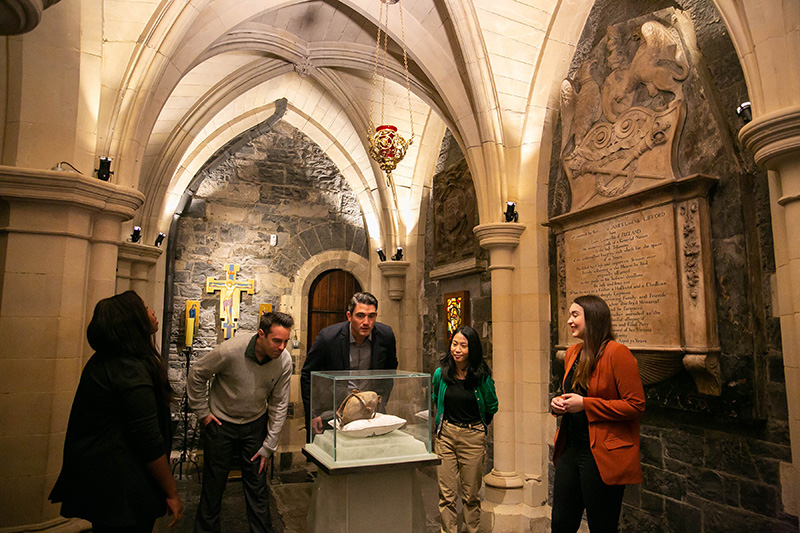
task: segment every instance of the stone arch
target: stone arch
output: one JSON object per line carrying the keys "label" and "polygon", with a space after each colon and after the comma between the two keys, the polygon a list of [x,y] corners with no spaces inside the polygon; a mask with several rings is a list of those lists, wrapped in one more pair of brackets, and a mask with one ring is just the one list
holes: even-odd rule
{"label": "stone arch", "polygon": [[[333,269],[340,269],[351,273],[358,281],[364,290],[369,290],[370,284],[370,267],[368,259],[348,250],[324,251],[311,257],[297,271],[290,298],[289,306],[296,321],[296,328],[298,337],[301,341],[300,349],[303,361],[309,347],[303,344],[306,332],[305,328],[308,320],[308,296],[312,282],[323,272]],[[302,362],[298,360],[298,367],[302,366]]]}

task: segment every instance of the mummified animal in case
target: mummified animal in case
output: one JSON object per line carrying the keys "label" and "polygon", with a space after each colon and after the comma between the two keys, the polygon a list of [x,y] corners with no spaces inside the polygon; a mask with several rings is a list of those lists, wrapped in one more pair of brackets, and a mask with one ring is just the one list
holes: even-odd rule
{"label": "mummified animal in case", "polygon": [[364,419],[370,419],[374,417],[381,403],[381,396],[373,391],[360,391],[354,388],[349,395],[344,399],[337,410],[336,415],[339,427],[343,427],[352,421]]}

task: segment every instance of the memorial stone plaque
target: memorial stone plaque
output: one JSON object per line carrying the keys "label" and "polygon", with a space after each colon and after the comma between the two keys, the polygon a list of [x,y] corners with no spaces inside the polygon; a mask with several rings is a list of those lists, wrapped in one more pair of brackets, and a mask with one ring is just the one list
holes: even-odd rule
{"label": "memorial stone plaque", "polygon": [[680,319],[674,232],[674,215],[672,206],[659,206],[565,231],[566,294],[568,303],[583,294],[597,294],[608,303],[614,318],[614,329],[619,341],[631,347],[675,346],[680,343]]}

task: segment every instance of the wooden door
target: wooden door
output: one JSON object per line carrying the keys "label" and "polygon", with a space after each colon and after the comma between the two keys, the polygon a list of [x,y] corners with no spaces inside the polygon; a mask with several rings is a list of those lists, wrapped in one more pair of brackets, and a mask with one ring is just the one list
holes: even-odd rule
{"label": "wooden door", "polygon": [[353,275],[346,271],[337,269],[324,272],[313,282],[309,294],[309,310],[308,315],[309,319],[307,343],[307,347],[310,348],[319,331],[328,326],[346,320],[346,308],[353,294],[362,290],[360,284]]}

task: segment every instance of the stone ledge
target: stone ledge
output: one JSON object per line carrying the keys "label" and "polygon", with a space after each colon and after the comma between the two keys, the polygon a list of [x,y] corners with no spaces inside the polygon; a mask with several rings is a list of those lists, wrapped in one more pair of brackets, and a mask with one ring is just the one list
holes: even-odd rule
{"label": "stone ledge", "polygon": [[464,276],[485,271],[487,268],[487,261],[478,259],[473,257],[468,259],[449,264],[444,266],[432,269],[429,276],[433,280],[452,278]]}

